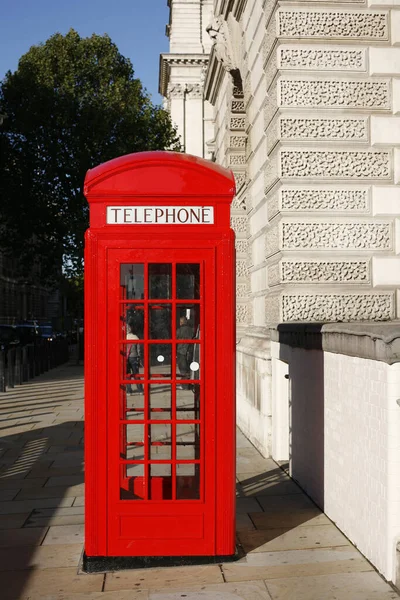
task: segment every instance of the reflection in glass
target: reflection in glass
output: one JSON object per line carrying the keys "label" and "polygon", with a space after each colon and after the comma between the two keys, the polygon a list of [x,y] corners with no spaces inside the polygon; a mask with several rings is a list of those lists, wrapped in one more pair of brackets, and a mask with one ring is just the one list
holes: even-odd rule
{"label": "reflection in glass", "polygon": [[145,362],[144,351],[144,345],[140,341],[132,340],[132,343],[128,342],[120,346],[120,379],[130,382],[126,386],[127,393],[132,393],[143,392],[143,388],[142,381],[144,377],[144,366]]}
{"label": "reflection in glass", "polygon": [[195,395],[192,389],[180,389],[180,386],[177,386],[176,396],[176,400],[177,420],[192,420],[197,418],[195,410]]}
{"label": "reflection in glass", "polygon": [[192,460],[199,459],[200,455],[200,428],[198,424],[176,424],[176,458],[183,460]]}
{"label": "reflection in glass", "polygon": [[171,338],[171,305],[160,304],[158,305],[150,305],[149,310],[149,339],[159,339],[166,340]]}
{"label": "reflection in glass", "polygon": [[153,500],[172,500],[172,489],[171,464],[150,464],[150,498]]}
{"label": "reflection in glass", "polygon": [[121,264],[120,271],[120,284],[124,292],[123,298],[130,300],[133,299],[144,299],[144,264]]}
{"label": "reflection in glass", "polygon": [[124,306],[124,317],[122,320],[122,338],[127,338],[127,334],[130,333],[137,336],[139,339],[143,339],[144,335],[144,304],[128,304]]}
{"label": "reflection in glass", "polygon": [[171,384],[154,384],[149,386],[150,419],[154,420],[158,419],[167,420],[171,418]]}
{"label": "reflection in glass", "polygon": [[149,264],[148,268],[149,290],[149,299],[171,299],[172,268],[171,264],[163,263],[158,264]]}
{"label": "reflection in glass", "polygon": [[149,440],[150,446],[150,460],[167,460],[171,459],[171,424],[152,424],[149,426],[150,430]]}
{"label": "reflection in glass", "polygon": [[151,378],[163,378],[165,377],[170,378],[172,375],[172,349],[171,344],[161,344],[155,343],[153,344],[149,344],[150,375]]}
{"label": "reflection in glass", "polygon": [[122,429],[121,434],[123,437],[125,449],[125,454],[121,457],[130,460],[143,460],[144,434],[144,424],[128,424],[122,425]]}
{"label": "reflection in glass", "polygon": [[192,263],[176,264],[176,284],[177,288],[176,295],[177,299],[200,299],[200,265]]}
{"label": "reflection in glass", "polygon": [[176,496],[177,500],[194,500],[200,498],[200,465],[196,464],[192,464],[178,464],[176,467]]}
{"label": "reflection in glass", "polygon": [[[177,355],[177,366],[180,377],[187,380],[190,379],[190,364],[192,361],[194,345],[189,342],[193,339],[194,329],[192,323],[192,318],[194,314],[193,308],[188,308],[185,306],[177,306],[176,311],[176,321],[177,325],[176,336],[177,341],[183,339],[183,343],[177,343],[176,349]],[[181,388],[184,389],[190,389],[190,383],[182,383]]]}
{"label": "reflection in glass", "polygon": [[125,420],[140,420],[144,419],[144,394],[136,394],[127,397],[126,401],[125,414]]}
{"label": "reflection in glass", "polygon": [[144,500],[144,464],[123,464],[121,468],[120,495],[120,500]]}
{"label": "reflection in glass", "polygon": [[126,467],[126,473],[128,477],[134,476],[139,477],[143,477],[144,473],[144,464],[127,464]]}

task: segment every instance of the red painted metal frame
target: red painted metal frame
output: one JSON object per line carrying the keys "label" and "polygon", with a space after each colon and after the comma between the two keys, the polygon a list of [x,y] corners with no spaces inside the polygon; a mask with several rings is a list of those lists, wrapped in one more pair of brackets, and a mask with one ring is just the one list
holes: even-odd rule
{"label": "red painted metal frame", "polygon": [[[88,173],[85,183],[85,192],[91,208],[91,226],[86,235],[85,258],[85,457],[86,479],[85,521],[85,551],[87,556],[232,555],[235,551],[235,272],[234,235],[230,227],[230,206],[234,193],[233,174],[207,161],[174,153],[155,152],[130,155],[104,164]],[[200,500],[115,500],[116,490],[110,484],[119,474],[119,460],[113,459],[112,448],[120,449],[120,396],[115,382],[120,373],[119,350],[123,341],[117,331],[114,317],[120,311],[121,291],[117,273],[122,262],[155,262],[152,257],[161,257],[163,262],[198,262],[203,264],[205,327],[201,347],[206,349],[201,376],[207,389],[202,389],[201,418],[206,428],[201,434],[200,460],[205,460],[201,474],[204,493]],[[211,225],[106,225],[106,206],[129,205],[214,206],[215,222]],[[117,540],[122,517],[128,523],[133,539]],[[199,514],[205,515],[205,528],[196,519]],[[172,416],[176,417],[175,398],[173,394]],[[163,540],[162,533],[169,530],[175,535],[168,534]],[[171,443],[175,453],[174,436]]]}

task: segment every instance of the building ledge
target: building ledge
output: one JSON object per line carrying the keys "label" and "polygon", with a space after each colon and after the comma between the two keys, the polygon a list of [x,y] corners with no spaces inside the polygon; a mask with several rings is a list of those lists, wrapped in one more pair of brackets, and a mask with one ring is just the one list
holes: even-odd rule
{"label": "building ledge", "polygon": [[323,351],[379,361],[389,364],[400,362],[400,320],[385,322],[360,322],[338,323],[288,323],[269,326],[271,340],[290,346],[311,350],[318,349]]}
{"label": "building ledge", "polygon": [[209,59],[209,54],[197,54],[183,53],[181,54],[173,53],[160,54],[159,83],[159,93],[165,97],[167,97],[167,92],[168,84],[170,79],[171,67],[185,67],[189,66],[200,67],[207,67]]}

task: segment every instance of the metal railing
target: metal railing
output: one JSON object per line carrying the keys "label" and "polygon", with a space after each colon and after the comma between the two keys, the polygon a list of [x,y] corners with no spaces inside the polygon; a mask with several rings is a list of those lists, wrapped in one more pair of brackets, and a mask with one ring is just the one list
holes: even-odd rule
{"label": "metal railing", "polygon": [[0,392],[6,392],[8,388],[13,388],[43,373],[68,361],[69,359],[69,350],[68,341],[62,338],[51,340],[42,340],[38,343],[14,347],[8,350],[0,349]]}

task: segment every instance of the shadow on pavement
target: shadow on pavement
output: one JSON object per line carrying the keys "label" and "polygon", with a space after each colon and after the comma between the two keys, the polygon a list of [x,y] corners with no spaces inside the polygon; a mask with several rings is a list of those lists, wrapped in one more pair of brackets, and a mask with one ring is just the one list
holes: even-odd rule
{"label": "shadow on pavement", "polygon": [[[70,373],[64,368],[62,372],[44,374],[39,380],[31,382],[0,395],[0,423],[4,425],[0,430],[0,544],[1,598],[16,600],[27,594],[26,589],[30,579],[37,569],[48,567],[42,560],[51,560],[51,555],[57,551],[55,544],[63,543],[49,537],[49,526],[83,522],[83,508],[82,504],[84,476],[83,457],[83,420],[66,420],[60,423],[48,424],[50,420],[57,421],[57,410],[74,413],[79,392],[82,388],[82,372]],[[33,425],[38,429],[22,431],[23,427]],[[81,531],[75,543],[83,545]],[[79,555],[75,563],[64,566],[78,566]],[[52,394],[52,382],[55,390],[62,394]],[[21,394],[21,387],[27,388]],[[49,394],[49,401],[43,400]],[[11,433],[4,435],[4,429]],[[5,421],[10,424],[5,427]]]}

